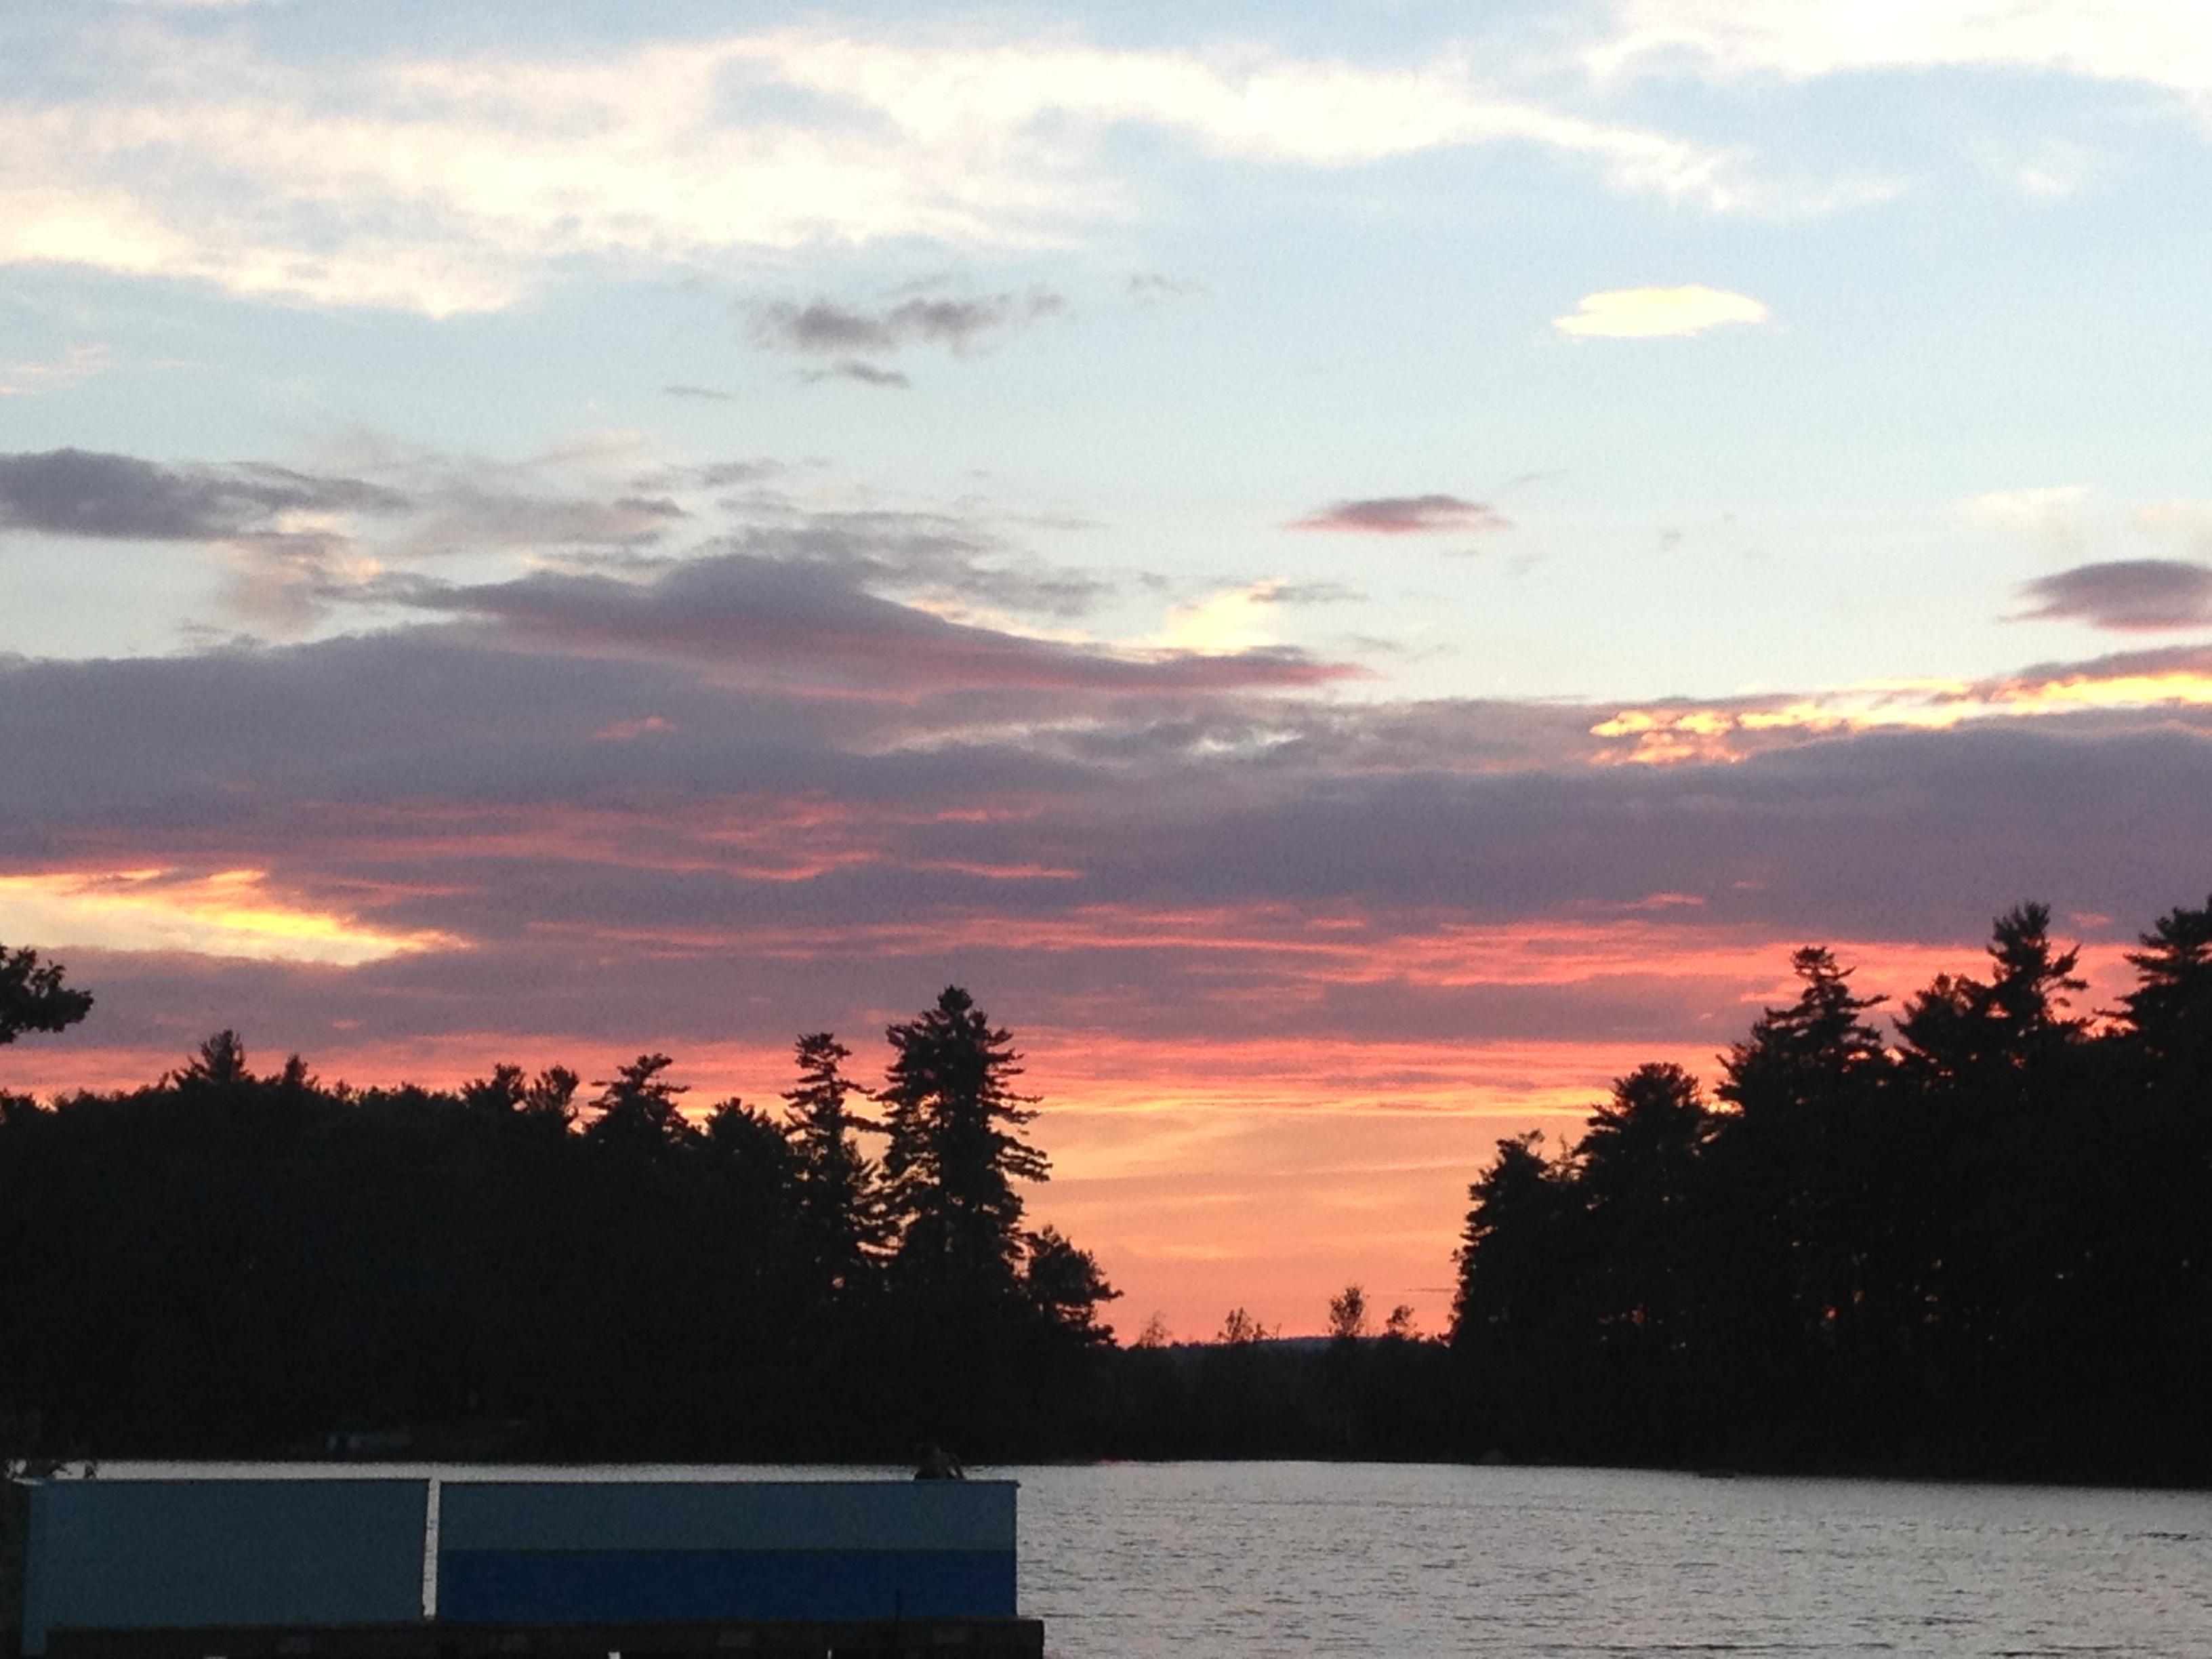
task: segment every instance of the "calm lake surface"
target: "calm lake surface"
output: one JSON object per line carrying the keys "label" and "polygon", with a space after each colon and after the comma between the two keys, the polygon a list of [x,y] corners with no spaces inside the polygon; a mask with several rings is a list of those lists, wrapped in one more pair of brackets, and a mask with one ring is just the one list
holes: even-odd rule
{"label": "calm lake surface", "polygon": [[1731,1479],[1614,1471],[1295,1463],[1145,1465],[1020,1469],[1024,1611],[1047,1620],[1048,1651],[1068,1659],[1287,1656],[1614,1655],[2212,1656],[2212,1496],[2145,1492]]}
{"label": "calm lake surface", "polygon": [[[1021,1607],[1046,1621],[1048,1653],[1060,1659],[1247,1659],[1313,1654],[1436,1659],[1443,1656],[1654,1655],[2154,1656],[2212,1659],[2212,1493],[1708,1478],[1638,1472],[1409,1465],[1222,1463],[1115,1465],[971,1470],[1021,1480]],[[883,1478],[907,1470],[759,1468],[625,1472],[747,1478]],[[183,1473],[184,1466],[111,1464],[105,1474]],[[353,1473],[455,1473],[423,1466],[350,1466]]]}

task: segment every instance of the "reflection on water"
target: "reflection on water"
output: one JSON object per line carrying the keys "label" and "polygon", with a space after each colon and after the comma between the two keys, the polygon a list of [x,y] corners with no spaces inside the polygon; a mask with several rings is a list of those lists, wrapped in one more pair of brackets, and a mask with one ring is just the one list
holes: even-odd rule
{"label": "reflection on water", "polygon": [[[1442,1659],[1446,1656],[1869,1655],[1986,1659],[2087,1654],[2212,1659],[2212,1493],[1730,1479],[1634,1472],[1411,1465],[1221,1463],[1052,1467],[971,1471],[1021,1480],[1021,1607],[1046,1621],[1048,1654],[1060,1659],[1241,1659],[1314,1655]],[[902,1468],[688,1468],[602,1469],[600,1474],[734,1478],[902,1478]],[[353,1474],[457,1473],[428,1465],[353,1465]],[[112,1464],[103,1474],[184,1473],[191,1466]],[[278,1473],[270,1466],[222,1465],[195,1472]]]}
{"label": "reflection on water", "polygon": [[1421,1659],[1453,1655],[2048,1655],[2212,1656],[2212,1496],[2135,1492],[1751,1480],[1604,1471],[1367,1465],[1189,1464],[1022,1469],[1023,1607],[1047,1621],[1048,1652],[1068,1659],[1152,1659],[1339,1654]]}

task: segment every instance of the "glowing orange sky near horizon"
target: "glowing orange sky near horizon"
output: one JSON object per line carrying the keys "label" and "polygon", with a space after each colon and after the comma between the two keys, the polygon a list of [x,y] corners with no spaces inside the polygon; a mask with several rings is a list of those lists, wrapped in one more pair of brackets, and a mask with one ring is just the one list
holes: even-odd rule
{"label": "glowing orange sky near horizon", "polygon": [[[1054,1181],[1029,1195],[1032,1223],[1050,1222],[1095,1252],[1125,1297],[1111,1311],[1126,1336],[1157,1313],[1177,1336],[1209,1335],[1231,1305],[1291,1334],[1321,1328],[1328,1291],[1357,1280],[1379,1310],[1406,1302],[1428,1332],[1443,1329],[1467,1187],[1503,1137],[1540,1127],[1554,1146],[1571,1140],[1612,1079],[1649,1060],[1675,1060],[1713,1083],[1720,1052],[1746,1030],[1761,1004],[1787,998],[1787,946],[1772,941],[1672,939],[1677,951],[1636,952],[1657,942],[1643,923],[1627,929],[1562,927],[1546,967],[1705,983],[1712,1006],[1681,1040],[1370,1040],[1323,1035],[1150,1040],[1124,1030],[1043,1024],[1017,1030],[1028,1087],[1044,1102],[1031,1134],[1054,1160]],[[773,1105],[790,1072],[786,1044],[658,1039],[647,1033],[617,1054],[550,1032],[478,1030],[409,1041],[325,1044],[307,1056],[325,1080],[450,1085],[508,1059],[532,1067],[558,1062],[600,1078],[615,1058],[655,1047],[674,1053],[696,1109],[737,1092],[755,1105]],[[28,1042],[6,1051],[10,1085],[42,1092],[143,1084],[180,1062],[182,1051],[104,1046],[72,1037]],[[1978,969],[1980,946],[1866,942],[1838,945],[1867,990],[1904,994],[1941,971]],[[2106,1006],[2125,977],[2118,945],[2084,951],[2093,985],[2079,1006]],[[850,1034],[857,1079],[872,1082],[878,1062],[870,1032]],[[253,1063],[265,1070],[283,1058],[247,1033]],[[1525,925],[1513,933],[1531,951],[1546,940]],[[1533,969],[1508,957],[1498,966],[1510,977]]]}

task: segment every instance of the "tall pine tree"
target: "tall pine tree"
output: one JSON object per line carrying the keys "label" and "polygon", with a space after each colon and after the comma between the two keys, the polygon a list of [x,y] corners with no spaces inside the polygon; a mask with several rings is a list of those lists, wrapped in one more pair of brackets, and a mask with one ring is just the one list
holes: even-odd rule
{"label": "tall pine tree", "polygon": [[862,1154],[853,1136],[855,1130],[879,1131],[880,1125],[851,1112],[848,1102],[866,1093],[842,1070],[851,1052],[830,1032],[805,1033],[795,1041],[798,1084],[783,1093],[787,1122],[798,1161],[799,1200],[813,1268],[822,1290],[832,1297],[848,1295],[863,1285],[890,1242],[890,1223],[875,1164]]}
{"label": "tall pine tree", "polygon": [[931,1008],[886,1030],[894,1054],[881,1095],[889,1139],[884,1162],[892,1210],[902,1231],[893,1270],[902,1283],[966,1301],[991,1302],[1012,1296],[1024,1250],[1024,1203],[1013,1182],[1048,1179],[1048,1158],[1018,1133],[1035,1117],[1033,1100],[1013,1088],[1021,1071],[1009,1031],[994,1029],[966,991],[948,986]]}

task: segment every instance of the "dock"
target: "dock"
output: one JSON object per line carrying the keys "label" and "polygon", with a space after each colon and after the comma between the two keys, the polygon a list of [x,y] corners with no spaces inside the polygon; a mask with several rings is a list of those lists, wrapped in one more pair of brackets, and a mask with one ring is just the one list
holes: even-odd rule
{"label": "dock", "polygon": [[708,1655],[852,1659],[1042,1659],[1042,1624],[1016,1611],[1016,1484],[1005,1481],[763,1481],[714,1479],[517,1479],[488,1469],[454,1475],[42,1480],[14,1487],[19,1561],[1,1564],[0,1609],[15,1610],[22,1659],[672,1659]]}

